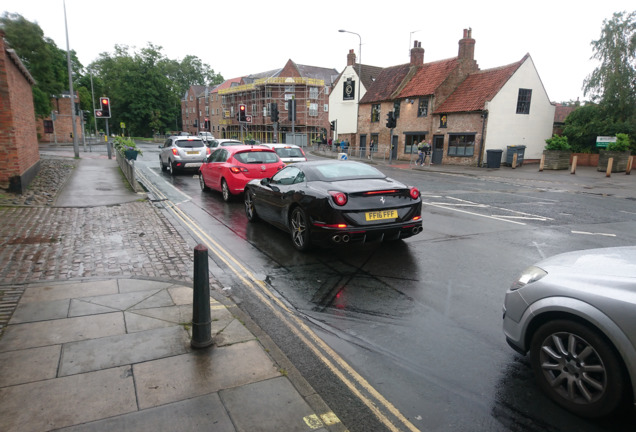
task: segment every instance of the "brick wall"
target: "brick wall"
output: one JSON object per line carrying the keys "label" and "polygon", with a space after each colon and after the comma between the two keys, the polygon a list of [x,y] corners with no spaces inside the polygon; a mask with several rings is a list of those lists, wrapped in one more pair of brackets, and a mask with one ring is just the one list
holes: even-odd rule
{"label": "brick wall", "polygon": [[0,30],[0,186],[16,192],[23,192],[39,170],[39,153],[34,108],[31,87],[32,79],[20,61],[6,49],[3,38],[4,34]]}
{"label": "brick wall", "polygon": [[[58,97],[51,100],[54,109],[57,113],[55,123],[54,121],[55,134],[51,133],[44,133],[44,120],[51,120],[51,116],[37,121],[37,131],[40,138],[40,142],[49,143],[54,142],[57,137],[57,143],[65,143],[72,142],[71,133],[73,132],[71,112],[72,105],[69,97]],[[82,137],[82,120],[81,116],[75,116],[76,132],[81,143]],[[79,99],[76,93],[74,102],[79,104]]]}

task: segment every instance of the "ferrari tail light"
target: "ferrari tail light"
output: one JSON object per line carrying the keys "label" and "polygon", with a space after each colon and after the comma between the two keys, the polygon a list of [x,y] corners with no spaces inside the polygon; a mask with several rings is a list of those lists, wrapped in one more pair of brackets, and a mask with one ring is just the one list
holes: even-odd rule
{"label": "ferrari tail light", "polygon": [[336,205],[340,206],[344,206],[347,203],[348,199],[346,194],[342,192],[336,191],[329,191],[330,194]]}
{"label": "ferrari tail light", "polygon": [[420,197],[420,193],[418,189],[415,187],[411,187],[410,191],[410,195],[412,199],[416,199]]}
{"label": "ferrari tail light", "polygon": [[384,190],[370,191],[364,192],[364,195],[389,195],[394,194],[398,191],[393,189],[394,190]]}

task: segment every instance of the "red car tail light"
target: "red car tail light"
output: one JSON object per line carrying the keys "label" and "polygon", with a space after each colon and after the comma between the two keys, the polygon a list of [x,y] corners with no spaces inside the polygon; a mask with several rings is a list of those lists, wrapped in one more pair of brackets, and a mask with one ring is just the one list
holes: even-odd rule
{"label": "red car tail light", "polygon": [[177,156],[178,154],[178,150],[179,149],[175,148],[170,149],[172,150],[173,155]]}
{"label": "red car tail light", "polygon": [[364,195],[387,195],[394,194],[398,191],[394,190],[380,190],[376,191],[372,191],[364,192]]}
{"label": "red car tail light", "polygon": [[230,167],[229,168],[230,172],[231,172],[234,174],[238,174],[242,172],[248,172],[248,169],[244,168],[245,167],[232,166]]}
{"label": "red car tail light", "polygon": [[416,199],[420,197],[420,193],[418,189],[415,187],[411,187],[410,191],[410,195],[412,199]]}
{"label": "red car tail light", "polygon": [[206,155],[210,156],[209,155],[211,154],[211,150],[208,146],[208,148],[206,148]]}
{"label": "red car tail light", "polygon": [[348,199],[346,194],[342,192],[336,191],[329,191],[330,194],[336,205],[340,206],[344,206],[347,203]]}

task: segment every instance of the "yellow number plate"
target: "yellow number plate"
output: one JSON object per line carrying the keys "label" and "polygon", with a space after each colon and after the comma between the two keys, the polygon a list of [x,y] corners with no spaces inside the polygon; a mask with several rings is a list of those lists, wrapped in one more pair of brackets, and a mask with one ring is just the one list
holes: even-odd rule
{"label": "yellow number plate", "polygon": [[186,153],[189,155],[195,155],[200,153],[197,151],[187,151]]}
{"label": "yellow number plate", "polygon": [[372,221],[390,219],[398,219],[398,214],[397,210],[384,210],[382,211],[366,212],[365,217],[366,215],[366,221]]}

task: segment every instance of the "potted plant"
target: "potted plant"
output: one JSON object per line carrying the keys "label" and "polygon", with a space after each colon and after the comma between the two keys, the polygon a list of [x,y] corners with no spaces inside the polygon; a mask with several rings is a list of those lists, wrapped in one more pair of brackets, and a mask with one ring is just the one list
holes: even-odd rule
{"label": "potted plant", "polygon": [[543,152],[544,156],[544,169],[559,170],[569,168],[571,151],[570,145],[566,136],[562,136],[554,135],[553,137],[545,140],[546,144]]}
{"label": "potted plant", "polygon": [[628,134],[620,133],[616,135],[616,142],[609,142],[606,150],[600,150],[599,160],[597,170],[600,171],[607,171],[608,162],[611,157],[613,160],[612,168],[611,172],[625,172],[627,167],[628,162],[631,155],[630,148],[630,142]]}
{"label": "potted plant", "polygon": [[120,137],[116,137],[114,144],[115,149],[128,160],[136,160],[138,154],[143,154],[142,150],[136,145],[135,141],[129,138]]}

